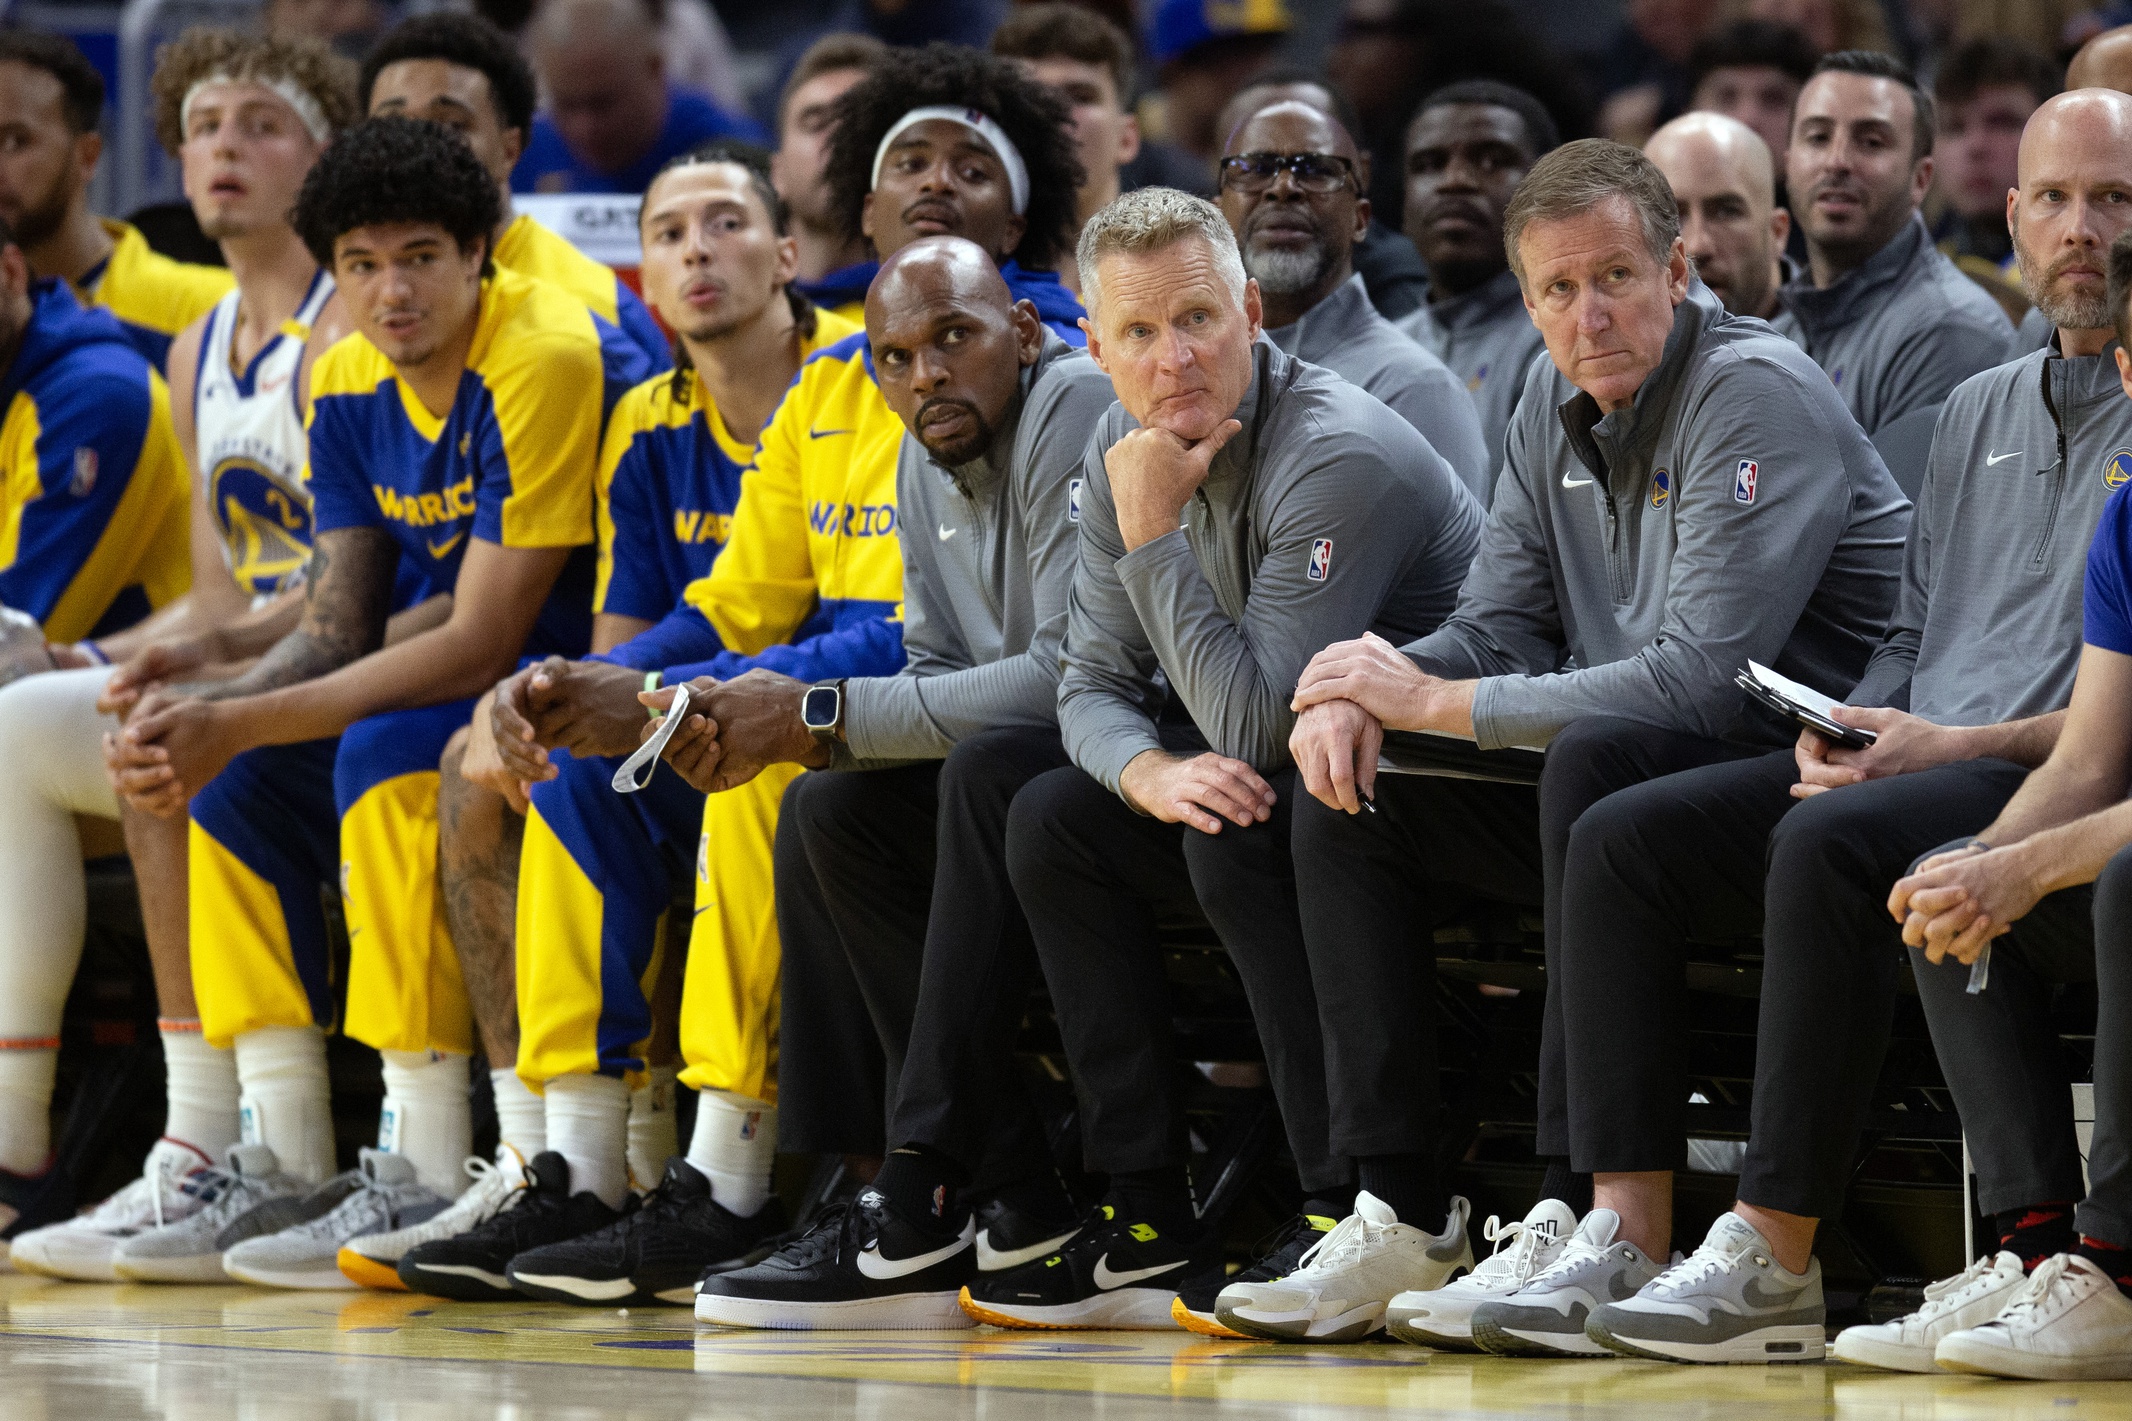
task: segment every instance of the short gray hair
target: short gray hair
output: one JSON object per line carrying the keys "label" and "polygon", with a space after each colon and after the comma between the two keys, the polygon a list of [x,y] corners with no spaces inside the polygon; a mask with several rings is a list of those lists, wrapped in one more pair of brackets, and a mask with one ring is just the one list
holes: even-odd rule
{"label": "short gray hair", "polygon": [[1525,276],[1518,245],[1527,225],[1577,216],[1613,196],[1627,199],[1639,217],[1648,249],[1656,262],[1665,264],[1680,233],[1679,207],[1670,184],[1659,168],[1637,149],[1603,139],[1585,139],[1567,143],[1538,160],[1523,178],[1505,211],[1504,240],[1509,265],[1523,286]]}
{"label": "short gray hair", "polygon": [[1143,254],[1159,251],[1191,238],[1203,239],[1211,249],[1216,269],[1241,308],[1245,293],[1246,275],[1234,233],[1219,209],[1205,200],[1171,187],[1146,187],[1121,195],[1094,214],[1082,229],[1075,252],[1085,306],[1093,320],[1099,298],[1096,268],[1101,258],[1116,252]]}

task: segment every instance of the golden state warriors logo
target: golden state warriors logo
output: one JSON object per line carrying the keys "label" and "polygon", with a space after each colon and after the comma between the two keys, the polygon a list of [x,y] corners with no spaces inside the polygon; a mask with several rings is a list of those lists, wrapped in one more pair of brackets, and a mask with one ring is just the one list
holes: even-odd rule
{"label": "golden state warriors logo", "polygon": [[237,584],[256,595],[274,592],[287,585],[309,562],[312,537],[312,508],[307,494],[286,486],[261,465],[240,457],[229,457],[218,463],[210,476],[211,505],[222,530],[226,556]]}
{"label": "golden state warriors logo", "polygon": [[1671,485],[1670,474],[1666,469],[1660,468],[1653,474],[1649,499],[1650,507],[1654,509],[1663,509],[1670,500]]}
{"label": "golden state warriors logo", "polygon": [[2120,448],[2109,456],[2103,468],[2103,482],[2106,489],[2114,491],[2132,480],[2132,448]]}

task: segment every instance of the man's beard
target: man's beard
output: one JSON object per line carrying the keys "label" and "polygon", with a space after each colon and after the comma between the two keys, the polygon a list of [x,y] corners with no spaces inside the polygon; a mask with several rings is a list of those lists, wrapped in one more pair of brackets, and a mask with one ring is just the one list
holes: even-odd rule
{"label": "man's beard", "polygon": [[1271,295],[1288,296],[1308,291],[1320,283],[1332,268],[1334,257],[1329,245],[1316,240],[1308,248],[1256,250],[1247,245],[1242,253],[1247,274],[1257,280],[1262,290]]}
{"label": "man's beard", "polygon": [[70,202],[66,173],[62,171],[38,201],[26,204],[23,210],[12,222],[13,236],[18,245],[26,248],[37,246],[53,237],[65,223]]}
{"label": "man's beard", "polygon": [[1908,222],[1912,208],[1905,188],[1883,195],[1867,193],[1868,203],[1864,221],[1851,233],[1817,237],[1811,229],[1806,233],[1811,245],[1817,247],[1842,270],[1849,271],[1861,266],[1894,239]]}
{"label": "man's beard", "polygon": [[987,453],[997,438],[998,430],[972,402],[956,398],[936,397],[925,402],[915,414],[912,422],[914,428],[923,429],[929,412],[943,408],[960,409],[968,415],[973,426],[973,432],[954,444],[937,447],[926,445],[928,454],[943,467],[954,468],[969,464]]}
{"label": "man's beard", "polygon": [[2074,254],[2069,254],[2044,270],[2039,281],[2031,276],[2037,265],[2017,231],[2013,240],[2018,264],[2025,284],[2033,294],[2034,303],[2057,329],[2090,330],[2106,328],[2114,324],[2105,292],[2055,291],[2052,284],[2061,271],[2079,258]]}

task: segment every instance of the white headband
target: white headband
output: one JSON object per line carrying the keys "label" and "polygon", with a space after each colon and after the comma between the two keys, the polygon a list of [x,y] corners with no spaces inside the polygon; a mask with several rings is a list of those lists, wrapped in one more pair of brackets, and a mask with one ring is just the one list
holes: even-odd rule
{"label": "white headband", "polygon": [[915,107],[891,125],[879,144],[873,161],[870,186],[877,188],[881,170],[891,144],[912,125],[931,120],[943,120],[959,124],[974,133],[988,145],[1006,170],[1010,188],[1011,211],[1018,216],[1025,213],[1029,196],[1028,170],[1017,148],[1004,131],[991,117],[976,109],[941,105]]}
{"label": "white headband", "polygon": [[331,138],[331,128],[316,98],[287,78],[277,77],[239,76],[218,72],[202,78],[189,87],[181,103],[181,135],[189,133],[190,110],[202,89],[218,84],[251,85],[267,90],[283,100],[295,113],[316,142],[323,145]]}

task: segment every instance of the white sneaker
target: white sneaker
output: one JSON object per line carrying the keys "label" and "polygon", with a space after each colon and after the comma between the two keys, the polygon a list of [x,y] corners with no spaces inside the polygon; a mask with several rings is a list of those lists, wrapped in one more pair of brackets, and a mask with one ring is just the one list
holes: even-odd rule
{"label": "white sneaker", "polygon": [[325,1215],[277,1232],[238,1243],[225,1252],[223,1268],[232,1279],[263,1286],[302,1289],[351,1289],[360,1286],[336,1265],[342,1242],[429,1220],[446,1209],[450,1201],[418,1182],[413,1164],[403,1156],[366,1147],[360,1153],[358,1186]]}
{"label": "white sneaker", "polygon": [[1445,1232],[1438,1236],[1399,1222],[1393,1208],[1367,1191],[1357,1194],[1355,1211],[1312,1246],[1292,1273],[1273,1281],[1230,1284],[1217,1297],[1215,1311],[1220,1324],[1247,1335],[1286,1341],[1353,1341],[1380,1330],[1388,1303],[1403,1292],[1431,1292],[1474,1265],[1467,1229],[1471,1205],[1462,1197],[1453,1197]]}
{"label": "white sneaker", "polygon": [[237,1144],[226,1153],[224,1166],[194,1170],[179,1187],[197,1200],[197,1207],[184,1220],[138,1233],[120,1242],[113,1257],[113,1272],[122,1280],[192,1283],[229,1281],[222,1268],[224,1250],[245,1239],[276,1230],[294,1221],[274,1205],[287,1201],[292,1206],[315,1192],[310,1185],[282,1171],[271,1148],[262,1144]]}
{"label": "white sneaker", "polygon": [[200,1207],[199,1197],[180,1188],[182,1180],[195,1170],[212,1166],[212,1161],[191,1146],[165,1137],[150,1151],[142,1175],[82,1216],[24,1233],[13,1240],[12,1261],[16,1268],[57,1278],[89,1282],[117,1282],[112,1262],[119,1244],[140,1232],[183,1220]]}
{"label": "white sneaker", "polygon": [[1668,1268],[1632,1296],[1597,1307],[1586,1320],[1589,1339],[1623,1355],[1686,1363],[1794,1363],[1821,1360],[1826,1350],[1825,1307],[1818,1259],[1798,1274],[1779,1265],[1765,1236],[1747,1220],[1729,1211],[1718,1216],[1695,1253]]}
{"label": "white sneaker", "polygon": [[408,1291],[396,1270],[400,1257],[419,1245],[464,1234],[493,1218],[527,1184],[525,1161],[510,1145],[499,1145],[494,1166],[474,1156],[465,1160],[464,1169],[474,1182],[450,1206],[424,1221],[388,1232],[380,1231],[349,1239],[340,1246],[335,1261],[339,1271],[355,1284],[371,1288]]}
{"label": "white sneaker", "polygon": [[1470,1315],[1471,1340],[1483,1350],[1497,1355],[1611,1357],[1612,1351],[1586,1335],[1585,1323],[1599,1307],[1632,1296],[1662,1270],[1633,1244],[1618,1238],[1619,1215],[1611,1209],[1597,1208],[1586,1214],[1553,1262],[1512,1295],[1480,1301]]}
{"label": "white sneaker", "polygon": [[1952,1333],[1978,1327],[1996,1318],[2026,1280],[2019,1256],[2004,1249],[1994,1256],[1978,1259],[1961,1273],[1934,1283],[1925,1288],[1923,1305],[1915,1312],[1885,1324],[1853,1326],[1840,1332],[1830,1350],[1836,1360],[1899,1371],[1928,1374],[1936,1373],[1935,1351],[1940,1341]]}
{"label": "white sneaker", "polygon": [[2085,1258],[2060,1253],[2041,1263],[1993,1321],[1949,1335],[1939,1342],[1935,1355],[1938,1366],[1946,1370],[2034,1380],[2132,1380],[2132,1304],[2103,1270]]}
{"label": "white sneaker", "polygon": [[1472,1311],[1482,1303],[1514,1294],[1559,1257],[1578,1221],[1573,1211],[1559,1200],[1541,1200],[1522,1221],[1504,1226],[1492,1215],[1483,1230],[1485,1239],[1497,1248],[1471,1272],[1433,1291],[1404,1292],[1393,1298],[1386,1310],[1386,1331],[1404,1341],[1441,1350],[1478,1351],[1471,1328]]}

